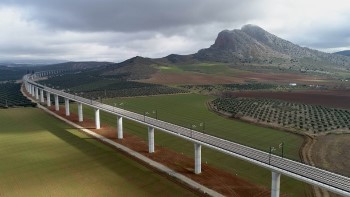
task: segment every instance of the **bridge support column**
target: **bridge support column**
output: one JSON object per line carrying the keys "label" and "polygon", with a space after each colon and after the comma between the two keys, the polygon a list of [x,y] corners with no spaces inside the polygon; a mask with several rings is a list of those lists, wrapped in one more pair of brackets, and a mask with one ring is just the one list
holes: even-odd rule
{"label": "bridge support column", "polygon": [[70,116],[69,102],[69,99],[67,98],[65,98],[65,112],[66,116]]}
{"label": "bridge support column", "polygon": [[195,155],[195,174],[200,174],[201,172],[201,145],[197,143],[194,143]]}
{"label": "bridge support column", "polygon": [[100,110],[99,109],[95,109],[95,121],[96,129],[100,129]]}
{"label": "bridge support column", "polygon": [[271,191],[271,197],[279,197],[280,195],[280,178],[281,174],[276,172],[272,171],[272,176]]}
{"label": "bridge support column", "polygon": [[58,95],[54,95],[55,103],[55,110],[58,111],[59,111],[59,99]]}
{"label": "bridge support column", "polygon": [[49,92],[46,92],[47,102],[47,106],[50,107],[51,105],[51,97]]}
{"label": "bridge support column", "polygon": [[123,139],[123,118],[121,117],[117,117],[117,131],[118,129],[117,133],[118,131],[117,135],[118,139]]}
{"label": "bridge support column", "polygon": [[83,122],[83,112],[82,103],[78,103],[78,116],[79,122]]}
{"label": "bridge support column", "polygon": [[40,89],[40,102],[43,103],[44,103],[44,90],[42,89]]}
{"label": "bridge support column", "polygon": [[26,88],[27,91],[30,95],[31,93],[31,89],[30,84],[27,83]]}
{"label": "bridge support column", "polygon": [[35,96],[36,100],[39,100],[39,92],[37,91],[39,91],[38,87],[35,87]]}
{"label": "bridge support column", "polygon": [[148,141],[149,149],[149,153],[154,153],[154,128],[149,126],[148,129]]}
{"label": "bridge support column", "polygon": [[31,94],[33,98],[35,95],[35,90],[34,85],[31,85],[31,89],[32,87]]}

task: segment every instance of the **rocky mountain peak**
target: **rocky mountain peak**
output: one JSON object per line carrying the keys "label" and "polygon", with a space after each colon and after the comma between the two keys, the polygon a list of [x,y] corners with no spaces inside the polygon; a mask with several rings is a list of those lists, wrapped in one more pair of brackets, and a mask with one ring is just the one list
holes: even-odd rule
{"label": "rocky mountain peak", "polygon": [[288,61],[292,59],[310,58],[317,61],[325,61],[343,66],[345,65],[349,65],[350,59],[344,56],[343,57],[314,50],[305,47],[301,47],[291,42],[278,37],[275,35],[268,32],[259,26],[248,24],[239,29],[231,30],[225,30],[219,33],[217,38],[212,46],[206,49],[199,50],[193,57],[199,60],[204,61],[233,62],[264,62],[279,58]]}

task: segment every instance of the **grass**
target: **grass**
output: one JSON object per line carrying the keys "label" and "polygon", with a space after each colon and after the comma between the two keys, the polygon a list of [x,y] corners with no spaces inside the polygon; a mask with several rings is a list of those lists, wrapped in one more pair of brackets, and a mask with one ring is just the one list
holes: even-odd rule
{"label": "grass", "polygon": [[14,109],[0,110],[0,153],[1,157],[0,168],[0,196],[153,196],[161,194],[168,196],[193,196],[194,194],[143,166],[137,162],[128,158],[109,147],[83,134],[77,130],[36,108],[20,108]]}
{"label": "grass", "polygon": [[[103,102],[113,105],[115,103],[124,108],[141,113],[148,112],[155,117],[152,110],[157,110],[158,118],[185,126],[195,125],[199,126],[201,122],[205,122],[205,132],[265,150],[268,150],[270,145],[277,147],[282,140],[287,144],[285,148],[288,157],[299,160],[299,149],[304,139],[300,136],[289,133],[266,128],[259,127],[245,123],[224,118],[208,110],[206,106],[207,101],[213,99],[212,97],[193,94],[186,95],[175,95],[129,98],[104,100]],[[202,161],[219,168],[238,175],[247,180],[264,186],[269,187],[271,176],[270,171],[264,169],[251,164],[207,148],[203,148],[202,152]],[[166,147],[193,158],[193,144],[187,141],[169,135],[162,132],[155,131],[155,141],[156,145]],[[304,196],[310,191],[307,185],[284,176],[281,181],[282,192],[289,194],[291,196]],[[147,128],[139,124],[124,119],[124,131],[130,134],[136,135],[147,140]],[[101,113],[101,118],[102,124],[116,125],[116,117],[106,113]],[[92,118],[94,117],[93,109],[84,106],[84,116]],[[72,110],[74,113],[77,109],[76,105],[72,105]]]}
{"label": "grass", "polygon": [[295,160],[299,160],[299,149],[303,142],[303,137],[297,135],[268,128],[259,127],[246,123],[218,116],[217,114],[208,110],[206,104],[207,101],[214,99],[214,97],[194,94],[187,94],[183,95],[172,95],[148,97],[131,98],[123,99],[115,99],[105,100],[104,102],[113,105],[116,103],[123,108],[143,114],[147,111],[150,116],[156,117],[154,112],[157,110],[158,119],[164,120],[187,127],[192,127],[200,131],[223,138],[243,144],[263,150],[268,150],[270,146],[278,146],[279,142],[284,142],[286,146],[285,152],[288,157]]}

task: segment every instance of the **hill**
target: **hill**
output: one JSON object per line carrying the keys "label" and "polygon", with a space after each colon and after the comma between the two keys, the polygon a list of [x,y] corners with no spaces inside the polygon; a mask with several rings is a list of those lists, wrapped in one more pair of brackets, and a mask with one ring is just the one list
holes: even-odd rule
{"label": "hill", "polygon": [[105,69],[102,70],[102,75],[107,76],[115,76],[123,78],[126,78],[131,80],[148,78],[150,75],[157,71],[158,70],[152,66],[160,64],[156,61],[150,58],[146,58],[138,56],[137,56],[133,58],[132,58],[120,63],[108,65]]}
{"label": "hill", "polygon": [[100,68],[108,65],[113,63],[109,62],[102,62],[91,61],[87,62],[68,62],[56,64],[52,64],[43,66],[32,67],[33,69],[42,71],[43,70],[82,70],[89,69]]}
{"label": "hill", "polygon": [[[220,75],[220,73],[214,71],[217,64],[220,71],[222,64],[228,67],[224,75],[228,73],[232,73],[232,68],[251,72],[252,73],[270,72],[279,73],[305,73],[330,76],[334,73],[347,72],[350,67],[350,58],[342,55],[326,53],[297,45],[291,42],[278,37],[255,25],[245,25],[240,29],[220,31],[213,45],[208,48],[199,50],[196,54],[182,55],[172,54],[162,58],[153,59],[139,56],[132,58],[120,63],[109,64],[99,70],[100,74],[105,76],[116,77],[122,77],[131,80],[142,80],[159,77],[159,73],[167,73],[175,71],[171,74],[180,75],[180,72],[185,72],[186,77],[201,74],[193,78],[203,78],[209,75],[214,76]],[[200,66],[205,64],[206,68],[210,65],[213,72],[209,73]],[[161,75],[162,78],[173,77]],[[157,79],[151,81],[157,81]]]}
{"label": "hill", "polygon": [[0,82],[3,81],[8,81],[17,80],[21,79],[23,75],[25,75],[28,71],[29,73],[29,68],[21,67],[10,67],[2,65],[0,65]]}
{"label": "hill", "polygon": [[335,52],[334,54],[342,55],[346,56],[350,56],[350,50],[345,50],[343,51]]}
{"label": "hill", "polygon": [[298,62],[302,59],[309,58],[315,61],[321,61],[340,66],[350,66],[350,58],[345,57],[334,54],[326,53],[300,46],[276,36],[255,25],[245,25],[240,30],[236,29],[231,31],[227,30],[220,32],[214,44],[209,48],[200,50],[193,56],[200,60],[222,62],[239,62],[243,63],[250,62],[260,63],[272,61],[278,58],[285,60]]}

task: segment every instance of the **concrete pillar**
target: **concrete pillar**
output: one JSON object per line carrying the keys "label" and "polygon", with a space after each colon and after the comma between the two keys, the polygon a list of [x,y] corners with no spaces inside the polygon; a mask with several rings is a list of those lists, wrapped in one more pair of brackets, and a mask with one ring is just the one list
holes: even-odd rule
{"label": "concrete pillar", "polygon": [[42,89],[40,89],[40,102],[43,103],[44,103],[44,90]]}
{"label": "concrete pillar", "polygon": [[31,85],[29,84],[27,84],[27,91],[31,96]]}
{"label": "concrete pillar", "polygon": [[39,92],[37,91],[39,91],[38,87],[35,87],[35,96],[36,100],[39,100]]}
{"label": "concrete pillar", "polygon": [[96,129],[100,129],[100,110],[99,109],[95,109],[95,121]]}
{"label": "concrete pillar", "polygon": [[33,98],[35,95],[35,90],[34,85],[31,85],[32,91],[31,90],[32,96]]}
{"label": "concrete pillar", "polygon": [[67,98],[65,98],[65,112],[66,116],[70,116],[69,102],[69,99]]}
{"label": "concrete pillar", "polygon": [[49,92],[46,92],[47,100],[47,106],[50,107],[51,105],[51,97]]}
{"label": "concrete pillar", "polygon": [[78,116],[79,122],[83,122],[83,112],[82,103],[78,103]]}
{"label": "concrete pillar", "polygon": [[117,124],[118,134],[117,132],[118,139],[123,139],[123,118],[121,117],[117,117]]}
{"label": "concrete pillar", "polygon": [[154,128],[149,126],[148,129],[148,141],[149,149],[149,153],[154,153]]}
{"label": "concrete pillar", "polygon": [[59,99],[58,95],[54,95],[55,103],[55,110],[58,111],[59,111]]}
{"label": "concrete pillar", "polygon": [[201,172],[201,145],[196,143],[194,143],[195,155],[195,174],[200,174]]}
{"label": "concrete pillar", "polygon": [[271,191],[271,197],[279,197],[280,195],[280,178],[281,174],[276,172],[272,171],[272,176]]}

